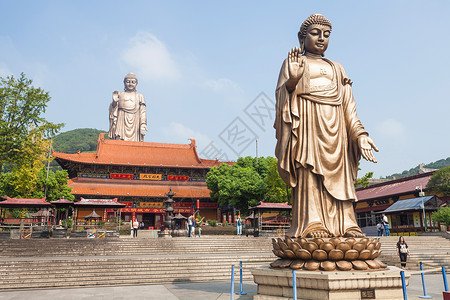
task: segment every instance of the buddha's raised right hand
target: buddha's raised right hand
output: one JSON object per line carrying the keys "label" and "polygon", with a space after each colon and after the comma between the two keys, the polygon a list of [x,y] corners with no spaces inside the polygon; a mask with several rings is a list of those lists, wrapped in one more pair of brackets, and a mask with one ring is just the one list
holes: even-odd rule
{"label": "buddha's raised right hand", "polygon": [[306,57],[302,56],[299,48],[295,47],[289,52],[288,57],[288,66],[289,78],[287,84],[287,86],[288,90],[292,91],[294,89],[297,84],[299,80],[303,75]]}

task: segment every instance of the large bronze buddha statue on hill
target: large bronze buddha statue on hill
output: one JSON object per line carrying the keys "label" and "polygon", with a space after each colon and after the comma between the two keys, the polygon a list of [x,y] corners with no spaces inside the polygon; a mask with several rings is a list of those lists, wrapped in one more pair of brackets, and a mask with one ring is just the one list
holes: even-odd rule
{"label": "large bronze buddha statue on hill", "polygon": [[135,74],[130,73],[125,76],[124,80],[125,92],[114,91],[112,96],[113,100],[110,105],[109,110],[109,114],[110,126],[108,135],[112,139],[130,141],[144,141],[144,137],[147,130],[146,105],[144,96],[136,91],[138,80]]}
{"label": "large bronze buddha statue on hill", "polygon": [[357,175],[358,165],[361,156],[368,161],[376,162],[372,150],[379,151],[356,115],[356,107],[351,88],[352,82],[347,76],[344,69],[339,63],[331,61],[323,57],[327,48],[332,27],[328,19],[321,15],[315,14],[307,18],[301,26],[298,35],[301,48],[295,48],[290,51],[282,66],[276,90],[276,117],[275,124],[277,143],[275,152],[278,159],[278,169],[282,178],[293,190],[292,225],[286,236],[293,237],[362,237],[363,235],[356,221],[352,204],[356,199],[354,184]]}

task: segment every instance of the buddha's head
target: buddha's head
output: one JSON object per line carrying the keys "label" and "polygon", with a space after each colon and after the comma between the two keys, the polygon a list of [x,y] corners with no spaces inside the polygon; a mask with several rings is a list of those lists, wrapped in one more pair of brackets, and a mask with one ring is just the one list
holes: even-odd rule
{"label": "buddha's head", "polygon": [[321,14],[311,14],[302,24],[298,33],[298,37],[300,44],[301,53],[305,52],[319,55],[324,56],[326,50],[328,46],[329,39],[332,28],[331,22]]}
{"label": "buddha's head", "polygon": [[131,91],[129,92],[135,91],[138,83],[138,80],[136,75],[132,73],[128,73],[125,77],[124,79],[124,83],[125,91]]}

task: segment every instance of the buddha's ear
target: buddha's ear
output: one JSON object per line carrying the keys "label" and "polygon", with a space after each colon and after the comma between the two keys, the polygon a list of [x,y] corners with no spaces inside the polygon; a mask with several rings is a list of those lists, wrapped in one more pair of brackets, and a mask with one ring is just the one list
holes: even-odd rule
{"label": "buddha's ear", "polygon": [[304,37],[301,36],[300,31],[298,34],[298,38],[300,46],[300,53],[303,54],[304,52]]}

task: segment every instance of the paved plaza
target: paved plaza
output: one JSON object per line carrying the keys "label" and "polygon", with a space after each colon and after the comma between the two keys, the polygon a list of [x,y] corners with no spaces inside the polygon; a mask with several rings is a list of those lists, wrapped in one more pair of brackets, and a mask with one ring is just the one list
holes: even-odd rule
{"label": "paved plaza", "polygon": [[[116,300],[125,299],[144,299],[185,300],[202,299],[206,300],[219,299],[221,300],[230,299],[230,282],[213,282],[191,282],[147,285],[131,286],[117,286],[113,287],[109,286],[51,289],[16,290],[0,292],[0,299],[5,300],[34,299],[33,300],[63,299],[67,300],[96,299],[112,299]],[[426,278],[427,294],[433,297],[433,299],[442,299],[443,281],[441,274],[426,274]],[[422,299],[418,297],[423,295],[420,275],[412,275],[408,289],[408,299]],[[256,294],[256,285],[251,281],[245,281],[243,287],[244,292],[248,295],[235,295],[234,299],[252,299],[254,294]],[[236,282],[235,291],[239,291],[239,282]]]}

